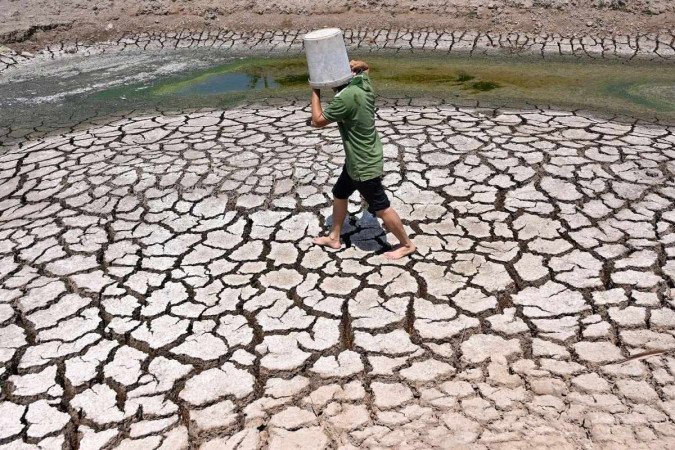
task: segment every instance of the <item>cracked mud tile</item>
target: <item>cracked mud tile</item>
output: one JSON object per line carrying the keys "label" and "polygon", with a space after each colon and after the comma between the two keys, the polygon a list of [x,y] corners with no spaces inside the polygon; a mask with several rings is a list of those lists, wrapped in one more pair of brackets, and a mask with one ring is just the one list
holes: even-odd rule
{"label": "cracked mud tile", "polygon": [[[578,113],[545,109],[492,111],[443,105],[411,106],[407,100],[386,100],[379,111],[385,151],[385,182],[420,252],[404,261],[390,262],[375,254],[391,238],[360,213],[360,203],[351,201],[345,239],[351,245],[338,251],[312,247],[310,237],[322,231],[330,214],[326,188],[342,165],[339,135],[330,130],[300,132],[287,127],[306,116],[306,105],[262,106],[235,110],[121,118],[74,132],[19,141],[0,156],[0,446],[59,448],[222,448],[227,446],[284,448],[310,443],[318,448],[463,445],[511,447],[527,441],[533,445],[671,447],[675,444],[675,287],[675,180],[675,129],[656,124],[615,122]],[[463,50],[490,41],[474,33],[456,33],[433,38]],[[376,35],[384,42],[420,45],[432,34],[408,32]],[[188,34],[166,38],[192,46],[231,39]],[[529,46],[522,36],[491,36],[509,45]],[[274,135],[284,138],[284,145],[264,146]]]}

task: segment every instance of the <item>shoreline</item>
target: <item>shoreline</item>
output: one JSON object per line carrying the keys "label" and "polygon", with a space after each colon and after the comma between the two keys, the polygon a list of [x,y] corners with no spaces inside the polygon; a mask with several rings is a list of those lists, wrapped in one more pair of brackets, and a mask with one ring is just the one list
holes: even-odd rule
{"label": "shoreline", "polygon": [[[569,109],[543,104],[524,103],[507,105],[497,102],[462,99],[455,100],[435,98],[427,96],[411,98],[404,96],[377,96],[378,109],[401,108],[423,109],[428,108],[453,108],[459,112],[475,114],[488,118],[506,114],[530,113],[577,117],[594,122],[607,122],[633,128],[638,127],[642,129],[663,128],[670,129],[675,127],[675,121],[669,121],[656,118],[639,117],[584,108]],[[21,130],[11,125],[6,129],[0,128],[0,156],[18,144],[39,141],[63,134],[77,134],[98,127],[106,126],[124,119],[160,115],[176,117],[194,114],[210,114],[241,109],[257,109],[264,110],[282,106],[295,106],[304,99],[294,95],[287,96],[274,96],[251,99],[242,98],[220,108],[208,107],[171,108],[165,109],[152,107],[113,111],[81,119],[74,123],[49,126],[40,130],[36,129],[14,136],[10,135]]]}
{"label": "shoreline", "polygon": [[[534,56],[544,58],[567,58],[609,60],[645,60],[675,63],[675,32],[671,30],[647,34],[608,36],[588,34],[567,36],[559,34],[537,33],[508,33],[450,30],[376,29],[344,29],[344,36],[349,51],[372,52],[429,52],[463,55],[501,55]],[[105,41],[64,41],[50,44],[36,52],[21,51],[20,45],[14,49],[6,46],[0,46],[0,74],[13,66],[21,65],[35,58],[56,59],[73,55],[89,55],[122,52],[131,50],[138,51],[184,48],[215,48],[247,55],[251,54],[288,55],[303,51],[302,37],[309,29],[290,30],[264,30],[245,32],[230,30],[185,30],[178,32],[144,33],[123,36]]]}
{"label": "shoreline", "polygon": [[[602,38],[592,36],[566,37],[559,35],[541,35],[507,34],[452,31],[443,32],[404,30],[345,30],[345,37],[350,51],[364,56],[371,55],[391,56],[396,54],[483,58],[514,58],[533,61],[586,61],[592,64],[655,64],[668,66],[675,65],[675,37],[674,33]],[[42,71],[50,64],[73,58],[86,58],[97,55],[113,57],[117,54],[150,55],[155,52],[169,52],[176,49],[186,50],[216,51],[238,57],[257,56],[296,56],[302,53],[302,36],[307,30],[268,31],[246,33],[234,32],[185,31],[177,33],[141,34],[104,42],[55,43],[36,53],[3,52],[0,46],[0,79],[11,80],[14,74],[33,70]],[[624,123],[645,123],[672,127],[672,122],[626,113],[618,117],[612,113],[590,109],[592,115]],[[98,115],[84,118],[84,123],[102,118]],[[50,134],[57,130],[50,126],[39,135]],[[549,107],[557,105],[533,104],[526,108]],[[481,102],[480,106],[499,107],[505,106]],[[10,128],[26,128],[17,123],[7,124]],[[0,140],[14,140],[4,133]]]}

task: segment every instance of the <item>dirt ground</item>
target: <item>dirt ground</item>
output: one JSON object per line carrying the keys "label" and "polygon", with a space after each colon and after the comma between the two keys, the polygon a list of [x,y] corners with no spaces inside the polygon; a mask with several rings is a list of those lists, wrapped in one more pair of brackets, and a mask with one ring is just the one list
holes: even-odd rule
{"label": "dirt ground", "polygon": [[302,29],[326,26],[337,26],[345,28],[427,28],[462,30],[560,33],[565,35],[587,33],[603,35],[648,33],[675,28],[675,3],[671,0],[430,0],[333,0],[322,2],[302,0],[67,0],[48,2],[41,0],[0,0],[0,42],[22,50],[39,48],[50,42],[80,39],[104,40],[127,33],[192,29]]}

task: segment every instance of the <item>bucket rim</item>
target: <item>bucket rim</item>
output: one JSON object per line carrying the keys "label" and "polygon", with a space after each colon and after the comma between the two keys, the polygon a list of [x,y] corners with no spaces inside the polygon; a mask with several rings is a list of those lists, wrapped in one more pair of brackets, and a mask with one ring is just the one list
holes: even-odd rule
{"label": "bucket rim", "polygon": [[[330,27],[326,28],[323,28],[311,31],[304,35],[303,40],[318,40],[327,38],[335,36],[339,34],[341,35],[343,31],[339,28]],[[320,32],[324,32],[318,36],[314,36],[315,32],[317,34]]]}
{"label": "bucket rim", "polygon": [[310,87],[315,88],[338,87],[351,81],[353,77],[353,74],[349,74],[351,75],[336,80],[320,82],[314,82],[309,80]]}

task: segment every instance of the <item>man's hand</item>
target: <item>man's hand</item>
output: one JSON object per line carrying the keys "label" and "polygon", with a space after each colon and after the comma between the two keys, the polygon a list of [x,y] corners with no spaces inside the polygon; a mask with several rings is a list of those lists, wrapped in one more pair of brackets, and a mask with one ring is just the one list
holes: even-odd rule
{"label": "man's hand", "polygon": [[353,73],[357,75],[363,72],[368,73],[369,69],[369,67],[367,63],[363,61],[357,60],[352,60],[348,63],[350,64],[350,68]]}

